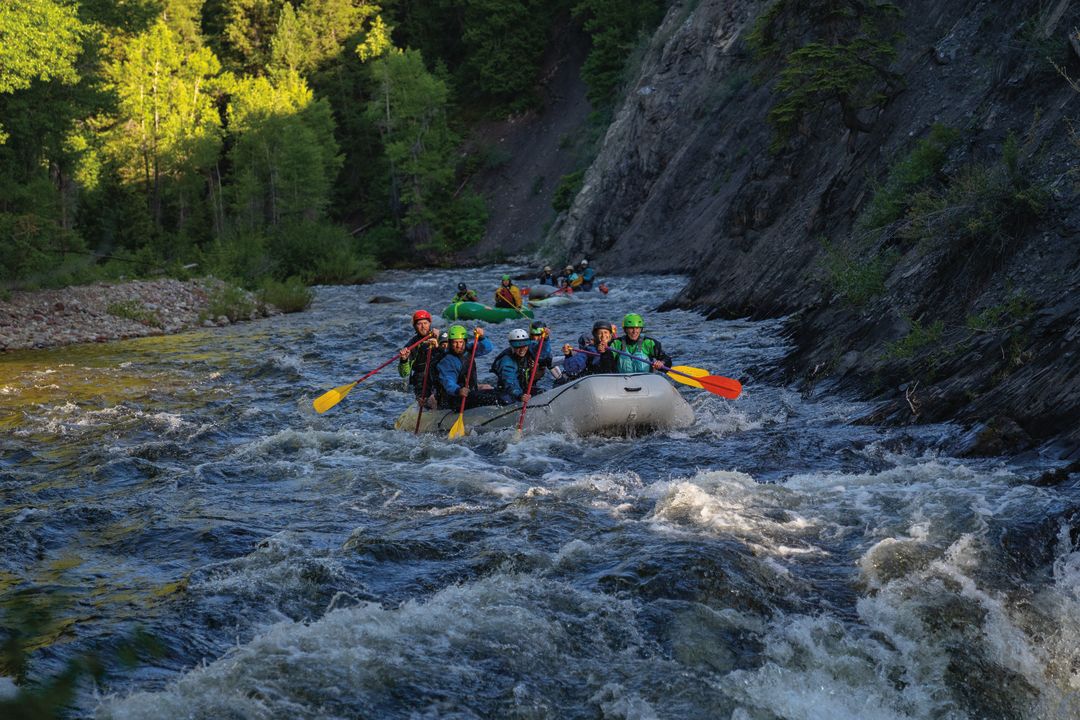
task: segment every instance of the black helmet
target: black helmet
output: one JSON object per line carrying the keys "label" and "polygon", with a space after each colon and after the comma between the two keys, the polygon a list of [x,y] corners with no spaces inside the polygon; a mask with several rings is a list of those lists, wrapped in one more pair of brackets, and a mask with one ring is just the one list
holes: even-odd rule
{"label": "black helmet", "polygon": [[458,290],[459,292],[463,292],[467,290],[467,285],[463,282],[458,284]]}
{"label": "black helmet", "polygon": [[595,332],[602,329],[611,330],[612,326],[611,322],[601,321],[596,321],[593,326],[592,331]]}

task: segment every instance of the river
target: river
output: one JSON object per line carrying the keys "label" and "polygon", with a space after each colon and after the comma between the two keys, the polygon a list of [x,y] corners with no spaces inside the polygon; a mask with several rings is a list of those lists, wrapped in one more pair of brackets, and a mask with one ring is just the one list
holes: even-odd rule
{"label": "river", "polygon": [[[890,428],[853,423],[871,408],[819,385],[809,397],[762,377],[786,352],[782,322],[709,321],[692,312],[653,310],[682,286],[683,278],[609,278],[613,291],[539,311],[560,345],[591,329],[592,322],[639,310],[675,361],[744,380],[744,394],[735,402],[679,385],[698,417],[688,430],[629,437],[493,433],[455,441],[394,431],[392,422],[410,401],[391,365],[321,417],[311,410],[311,399],[388,359],[410,334],[409,313],[420,306],[437,314],[459,280],[492,290],[503,267],[463,271],[389,272],[368,286],[319,288],[310,311],[259,322],[117,343],[13,354],[0,358],[0,592],[8,599],[56,598],[57,614],[32,658],[31,677],[47,677],[81,652],[102,652],[141,628],[160,641],[165,652],[130,667],[111,660],[106,683],[80,692],[76,715],[109,718],[720,718],[728,719],[1080,718],[1080,550],[1076,531],[1080,489],[1074,480],[1043,488],[1030,481],[1052,465],[1038,457],[974,460],[953,457],[962,430],[949,424]],[[498,348],[513,323],[488,327]],[[367,304],[372,295],[393,295],[404,303]]]}

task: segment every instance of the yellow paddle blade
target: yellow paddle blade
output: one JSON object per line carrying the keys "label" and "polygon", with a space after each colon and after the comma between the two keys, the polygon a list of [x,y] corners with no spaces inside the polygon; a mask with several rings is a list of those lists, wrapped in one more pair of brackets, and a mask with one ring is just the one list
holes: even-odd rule
{"label": "yellow paddle blade", "polygon": [[453,439],[465,436],[465,429],[463,411],[459,416],[450,430],[448,435],[449,439]]}
{"label": "yellow paddle blade", "polygon": [[[668,373],[668,377],[680,383],[701,389],[705,387],[699,382],[689,377],[684,377],[687,375],[700,378],[710,375],[708,371],[703,369],[690,366],[675,366],[670,369],[677,371],[673,373]],[[678,373],[683,373],[683,375],[677,374]]]}
{"label": "yellow paddle blade", "polygon": [[357,382],[337,387],[325,393],[313,401],[313,406],[317,413],[323,413],[337,404],[353,389]]}

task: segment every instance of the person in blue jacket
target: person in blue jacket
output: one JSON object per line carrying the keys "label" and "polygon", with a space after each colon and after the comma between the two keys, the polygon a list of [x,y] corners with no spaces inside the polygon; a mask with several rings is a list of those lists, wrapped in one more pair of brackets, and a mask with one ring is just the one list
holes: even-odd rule
{"label": "person in blue jacket", "polygon": [[592,291],[596,273],[594,268],[589,267],[588,260],[582,259],[579,264],[578,272],[581,278],[581,284],[577,289],[581,291]]}
{"label": "person in blue jacket", "polygon": [[[469,373],[469,367],[473,344],[476,343],[476,356],[483,356],[494,349],[491,343],[485,336],[482,328],[476,328],[475,340],[468,340],[468,334],[464,326],[452,325],[447,332],[449,344],[446,353],[436,365],[436,394],[439,408],[456,409],[460,407],[461,398],[465,398],[465,408],[497,404],[498,398],[491,385],[478,383],[474,360]],[[470,380],[466,387],[466,375]]]}
{"label": "person in blue jacket", "polygon": [[594,323],[591,337],[583,334],[579,339],[579,348],[595,353],[599,353],[600,357],[578,352],[574,352],[574,348],[569,344],[563,345],[563,351],[565,358],[562,370],[563,376],[570,380],[590,374],[615,373],[615,365],[612,354],[607,352],[608,347],[614,338],[613,325],[606,321],[598,321]]}
{"label": "person in blue jacket", "polygon": [[523,329],[515,329],[510,331],[508,338],[510,346],[498,355],[492,365],[491,370],[497,377],[496,393],[501,404],[511,404],[519,402],[526,402],[541,391],[534,386],[531,394],[526,392],[533,367],[534,357],[530,350],[529,334]]}
{"label": "person in blue jacket", "polygon": [[545,266],[537,279],[539,284],[544,285],[557,286],[556,277],[552,274],[552,270],[551,266]]}

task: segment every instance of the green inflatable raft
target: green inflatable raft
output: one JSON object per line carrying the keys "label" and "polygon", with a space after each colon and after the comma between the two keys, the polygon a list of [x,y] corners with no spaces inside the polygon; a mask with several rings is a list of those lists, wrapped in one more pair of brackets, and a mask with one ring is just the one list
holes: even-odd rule
{"label": "green inflatable raft", "polygon": [[441,315],[448,320],[479,320],[492,323],[524,318],[530,319],[534,317],[532,310],[528,309],[516,310],[512,308],[495,308],[472,302],[451,303],[444,310]]}

